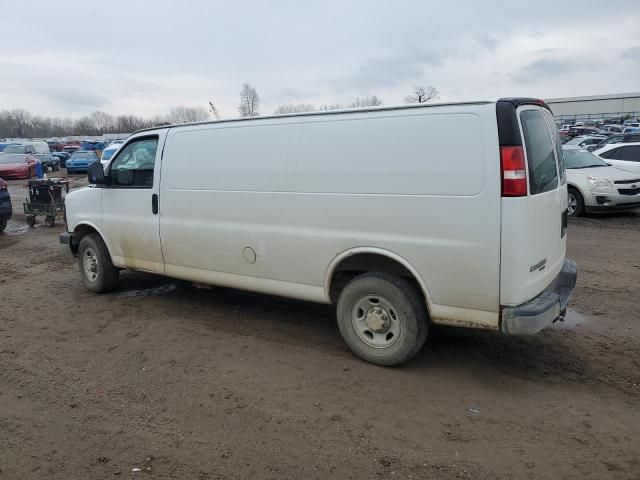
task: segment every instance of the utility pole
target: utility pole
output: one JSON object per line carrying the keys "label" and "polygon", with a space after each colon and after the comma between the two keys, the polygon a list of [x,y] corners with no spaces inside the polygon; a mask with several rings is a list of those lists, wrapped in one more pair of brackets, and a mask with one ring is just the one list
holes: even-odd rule
{"label": "utility pole", "polygon": [[221,118],[217,110],[212,101],[209,101],[209,105],[211,113],[212,113],[216,120],[220,120]]}

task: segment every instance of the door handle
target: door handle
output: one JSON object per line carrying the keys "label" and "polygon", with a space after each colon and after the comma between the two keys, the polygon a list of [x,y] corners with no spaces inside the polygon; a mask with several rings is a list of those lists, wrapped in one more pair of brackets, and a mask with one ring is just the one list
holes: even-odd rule
{"label": "door handle", "polygon": [[158,196],[157,194],[153,194],[152,197],[152,213],[155,214],[153,215],[158,214]]}

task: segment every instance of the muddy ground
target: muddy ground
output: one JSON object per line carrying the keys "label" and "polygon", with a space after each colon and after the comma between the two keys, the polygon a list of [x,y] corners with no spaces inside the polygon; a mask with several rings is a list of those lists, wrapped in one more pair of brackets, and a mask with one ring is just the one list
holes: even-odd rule
{"label": "muddy ground", "polygon": [[76,267],[59,257],[57,237],[64,227],[26,229],[19,217],[0,238],[0,479],[62,479],[143,478],[201,479],[262,478],[282,479],[371,478],[486,479],[640,479],[640,213],[571,220],[568,255],[579,262],[579,282],[567,321],[530,338],[509,338],[496,333],[433,327],[425,349],[405,367],[389,369],[369,365],[353,357],[341,339],[330,307],[223,289],[206,290],[152,275],[123,273],[120,289],[108,295],[95,296],[84,290]]}

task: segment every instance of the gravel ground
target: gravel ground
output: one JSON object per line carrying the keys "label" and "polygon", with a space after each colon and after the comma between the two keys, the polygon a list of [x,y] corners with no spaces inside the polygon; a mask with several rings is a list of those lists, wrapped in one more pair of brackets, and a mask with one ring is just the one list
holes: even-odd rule
{"label": "gravel ground", "polygon": [[77,268],[58,255],[57,237],[64,227],[27,229],[18,217],[0,237],[0,479],[152,478],[163,479],[290,478],[569,479],[640,479],[640,317],[637,306],[640,296],[639,213],[570,220],[569,253],[579,264],[579,282],[568,318],[534,337],[510,338],[495,333],[451,328],[433,328],[425,349],[405,367],[386,369],[363,363],[350,354],[339,335],[330,307],[223,289],[202,289],[161,277],[125,272],[118,291],[97,297],[83,289]]}

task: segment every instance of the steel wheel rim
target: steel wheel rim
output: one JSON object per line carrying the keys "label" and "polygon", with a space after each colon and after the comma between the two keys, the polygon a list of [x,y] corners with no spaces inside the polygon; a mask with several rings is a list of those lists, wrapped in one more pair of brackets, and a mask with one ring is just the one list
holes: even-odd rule
{"label": "steel wheel rim", "polygon": [[93,283],[97,280],[98,274],[98,261],[96,253],[91,247],[85,249],[83,256],[83,267],[84,273],[86,277],[89,281]]}
{"label": "steel wheel rim", "polygon": [[352,310],[352,325],[359,339],[368,345],[374,348],[387,348],[391,346],[399,339],[401,332],[401,328],[400,317],[396,308],[385,298],[379,295],[372,294],[368,294],[356,302]]}
{"label": "steel wheel rim", "polygon": [[577,199],[574,194],[569,193],[568,198],[568,214],[572,216],[575,212],[577,208]]}

